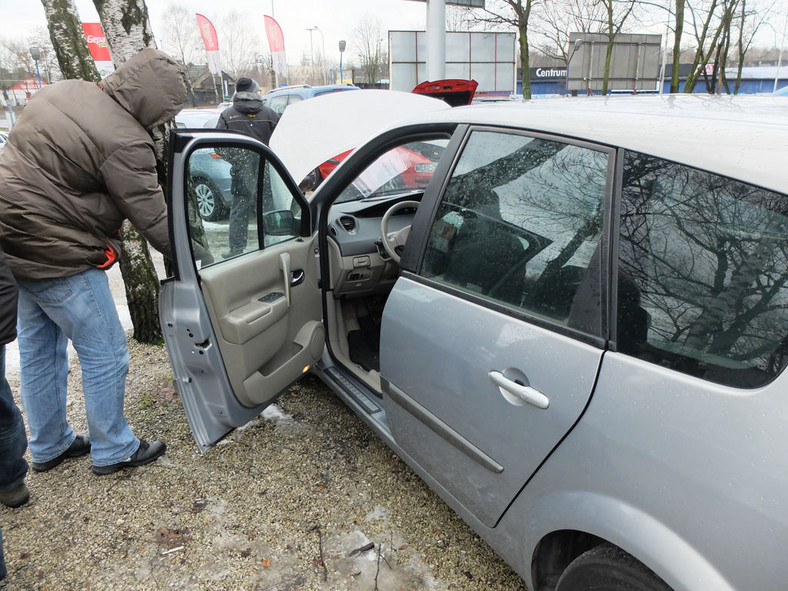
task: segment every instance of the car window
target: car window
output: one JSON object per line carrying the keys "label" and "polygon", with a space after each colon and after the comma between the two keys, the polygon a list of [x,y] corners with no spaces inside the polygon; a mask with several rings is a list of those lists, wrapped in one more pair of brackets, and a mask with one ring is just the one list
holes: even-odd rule
{"label": "car window", "polygon": [[202,261],[201,265],[213,264],[293,238],[298,234],[300,222],[292,212],[298,211],[292,195],[281,176],[269,162],[264,161],[261,169],[261,155],[251,148],[202,148],[190,153],[187,170],[187,206],[193,242],[196,250],[195,258]]}
{"label": "car window", "polygon": [[[603,229],[603,207],[607,186],[608,153],[581,146],[517,134],[475,130],[469,137],[443,196],[429,238],[421,274],[472,294],[511,306],[555,322],[594,332],[599,332],[600,294],[599,247]],[[582,285],[592,301],[584,309],[585,320],[570,320],[574,303]]]}
{"label": "car window", "polygon": [[285,109],[287,105],[288,98],[285,94],[281,96],[276,96],[271,98],[268,105],[272,110],[281,115]]}
{"label": "car window", "polygon": [[296,94],[294,94],[289,96],[288,105],[288,106],[304,100],[303,97],[300,96]]}
{"label": "car window", "polygon": [[617,326],[617,349],[670,368],[716,382],[739,387],[756,387],[769,381],[783,369],[788,359],[788,210],[786,196],[720,176],[642,154],[627,153],[625,162],[620,231]]}
{"label": "car window", "polygon": [[380,156],[361,173],[337,198],[336,203],[383,196],[403,192],[422,192],[431,179],[448,141],[444,139],[410,142],[391,149]]}

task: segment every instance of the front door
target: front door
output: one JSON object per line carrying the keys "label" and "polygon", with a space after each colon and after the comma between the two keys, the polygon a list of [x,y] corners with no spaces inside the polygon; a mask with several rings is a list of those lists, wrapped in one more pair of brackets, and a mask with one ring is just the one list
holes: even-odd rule
{"label": "front door", "polygon": [[[175,376],[175,382],[199,447],[204,451],[235,427],[245,424],[311,367],[323,352],[324,340],[319,287],[308,206],[293,181],[270,150],[254,139],[214,131],[179,133],[174,140],[171,166],[170,239],[174,254],[174,276],[161,283],[160,320]],[[200,216],[205,194],[195,190],[209,188],[216,205],[225,215],[211,222]]]}
{"label": "front door", "polygon": [[453,498],[484,523],[492,528],[522,487],[581,415],[592,393],[603,352],[606,251],[609,222],[605,213],[612,185],[613,151],[584,143],[487,128],[469,130],[447,184],[421,237],[412,234],[407,248],[421,242],[423,251],[405,267],[386,304],[381,331],[381,373],[387,414],[395,441]]}

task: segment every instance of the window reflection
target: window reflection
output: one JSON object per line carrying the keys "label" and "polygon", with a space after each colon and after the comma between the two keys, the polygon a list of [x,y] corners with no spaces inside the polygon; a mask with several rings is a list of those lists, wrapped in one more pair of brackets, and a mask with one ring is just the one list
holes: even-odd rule
{"label": "window reflection", "polygon": [[289,189],[275,168],[266,162],[261,163],[261,154],[252,149],[235,147],[200,148],[190,154],[187,170],[187,210],[194,254],[199,267],[218,263],[294,237],[298,233],[300,225],[300,210]]}
{"label": "window reflection", "polygon": [[788,283],[788,240],[785,196],[713,174],[641,154],[631,153],[626,155],[621,218],[618,329],[619,349],[677,370],[725,384],[744,387],[764,384],[783,369],[786,359]]}
{"label": "window reflection", "polygon": [[[602,232],[602,206],[605,196],[608,157],[606,153],[574,145],[520,135],[489,132],[474,132],[467,143],[442,200],[430,236],[423,274],[467,291],[511,305],[553,320],[592,332],[599,331],[599,260],[595,255]],[[592,299],[583,318],[570,319],[573,307],[584,281],[588,289],[582,290]]]}

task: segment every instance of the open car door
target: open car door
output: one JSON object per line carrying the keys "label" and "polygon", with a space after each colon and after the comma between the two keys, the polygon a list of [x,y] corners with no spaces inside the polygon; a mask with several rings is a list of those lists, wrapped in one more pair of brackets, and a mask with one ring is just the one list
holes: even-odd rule
{"label": "open car door", "polygon": [[[321,357],[325,339],[318,276],[308,205],[282,164],[265,145],[249,137],[216,131],[173,132],[170,166],[170,240],[174,255],[174,274],[161,283],[160,319],[175,378],[197,445],[204,451],[237,426],[248,423]],[[200,209],[208,197],[228,205],[229,217],[209,222],[200,218]]]}

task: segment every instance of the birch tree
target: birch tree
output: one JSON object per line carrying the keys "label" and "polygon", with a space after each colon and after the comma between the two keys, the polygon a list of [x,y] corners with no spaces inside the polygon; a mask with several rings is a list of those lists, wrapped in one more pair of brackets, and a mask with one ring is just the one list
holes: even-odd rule
{"label": "birch tree", "polygon": [[98,81],[100,78],[94,62],[90,54],[86,38],[73,0],[42,0],[50,38],[63,78],[70,79],[76,78],[91,81]]}
{"label": "birch tree", "polygon": [[[123,224],[120,258],[120,266],[124,281],[127,300],[136,340],[146,343],[160,342],[162,338],[158,317],[159,280],[155,270],[147,242],[128,220]],[[94,0],[113,60],[116,67],[122,64],[142,49],[156,46],[154,37],[150,27],[147,10],[144,0]],[[153,131],[157,160],[157,168],[160,186],[166,187],[166,126],[161,126]]]}

